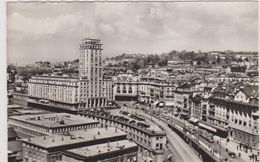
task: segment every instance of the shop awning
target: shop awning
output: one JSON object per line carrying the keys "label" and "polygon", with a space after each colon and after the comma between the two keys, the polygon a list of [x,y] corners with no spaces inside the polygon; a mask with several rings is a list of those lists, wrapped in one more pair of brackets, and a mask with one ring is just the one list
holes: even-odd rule
{"label": "shop awning", "polygon": [[218,131],[214,128],[210,126],[206,125],[202,123],[198,123],[199,126],[214,132],[216,132]]}

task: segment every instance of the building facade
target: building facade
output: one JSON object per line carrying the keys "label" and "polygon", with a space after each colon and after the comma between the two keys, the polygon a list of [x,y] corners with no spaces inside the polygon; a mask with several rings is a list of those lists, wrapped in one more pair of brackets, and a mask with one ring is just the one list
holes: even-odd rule
{"label": "building facade", "polygon": [[258,127],[259,119],[259,109],[258,104],[259,100],[258,93],[258,86],[244,84],[240,83],[236,84],[229,84],[220,86],[215,89],[212,96],[209,100],[209,104],[212,109],[214,109],[215,117],[214,125],[222,127],[227,126],[229,127],[228,136],[232,139],[254,148],[257,148],[259,144],[259,130],[258,132],[259,126]]}
{"label": "building facade", "polygon": [[101,125],[106,126],[110,126],[115,127],[127,133],[127,138],[133,140],[138,146],[138,153],[142,154],[142,159],[143,161],[152,162],[160,162],[164,160],[163,157],[163,149],[165,148],[166,144],[166,133],[159,128],[158,126],[149,124],[145,124],[144,122],[137,120],[131,117],[131,113],[127,112],[118,112],[111,110],[111,113],[106,114],[100,113],[102,114],[95,114],[95,115],[88,112],[84,113],[81,113],[81,116],[92,118],[96,120],[100,121]]}
{"label": "building facade", "polygon": [[8,122],[10,127],[13,127],[19,137],[24,138],[32,137],[37,136],[44,136],[53,134],[57,134],[61,133],[74,131],[86,129],[96,127],[99,125],[99,122],[94,120],[81,117],[78,116],[65,113],[52,113],[50,114],[43,114],[31,115],[15,116],[9,117]]}
{"label": "building facade", "polygon": [[132,74],[122,74],[115,77],[113,79],[113,99],[116,100],[125,100],[132,101],[130,100],[136,101],[138,96],[138,79],[140,78],[130,75]]}
{"label": "building facade", "polygon": [[259,128],[258,124],[259,120],[258,99],[258,86],[248,84],[240,83],[234,84],[220,84],[212,91],[212,95],[207,98],[195,96],[192,100],[192,112],[193,117],[199,119],[199,126],[219,136],[226,137],[238,142],[246,145],[253,148],[257,148],[259,144],[259,134],[258,130]]}
{"label": "building facade", "polygon": [[112,101],[113,99],[113,82],[111,77],[106,77],[108,78],[104,78],[103,82],[104,81],[103,91],[104,95],[107,99],[108,101]]}
{"label": "building facade", "polygon": [[93,39],[87,38],[83,39],[80,45],[79,71],[79,76],[72,77],[50,76],[38,76],[32,77],[29,81],[28,86],[29,92],[29,102],[44,103],[52,106],[61,107],[77,110],[76,109],[94,108],[97,107],[103,107],[107,106],[107,99],[103,91],[104,82],[103,81],[103,76],[102,53],[102,45],[98,39]]}

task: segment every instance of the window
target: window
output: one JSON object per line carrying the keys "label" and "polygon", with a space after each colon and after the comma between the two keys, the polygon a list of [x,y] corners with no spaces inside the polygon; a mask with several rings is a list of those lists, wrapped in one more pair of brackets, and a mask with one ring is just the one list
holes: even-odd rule
{"label": "window", "polygon": [[162,150],[162,144],[160,144],[160,150]]}
{"label": "window", "polygon": [[132,86],[129,86],[129,93],[132,93]]}
{"label": "window", "polygon": [[123,93],[126,93],[126,87],[127,86],[123,85]]}

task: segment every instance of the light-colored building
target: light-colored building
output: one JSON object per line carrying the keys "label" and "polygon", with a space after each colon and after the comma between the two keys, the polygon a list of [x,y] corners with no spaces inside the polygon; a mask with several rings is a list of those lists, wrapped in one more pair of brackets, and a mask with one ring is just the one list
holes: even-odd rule
{"label": "light-colored building", "polygon": [[113,85],[114,83],[113,90],[113,99],[116,100],[137,100],[138,90],[138,82],[139,78],[134,76],[130,74],[121,74],[116,77],[113,78]]}
{"label": "light-colored building", "polygon": [[23,143],[23,162],[34,162],[38,161],[45,162],[77,162],[81,161],[88,162],[112,162],[116,161],[129,162],[137,162],[137,152],[138,148],[136,144],[126,139],[126,133],[111,127],[107,128],[94,128],[83,130],[75,131],[68,134],[58,134],[47,136],[30,138],[26,139],[22,139]]}
{"label": "light-colored building", "polygon": [[15,116],[9,117],[8,122],[10,127],[13,127],[16,132],[17,132],[18,136],[22,138],[26,138],[36,136],[43,136],[53,134],[57,134],[61,133],[68,132],[85,129],[99,126],[99,122],[95,120],[64,113],[50,113],[48,114],[27,115],[19,116]]}
{"label": "light-colored building", "polygon": [[88,83],[89,97],[103,97],[102,89],[103,83],[103,75],[102,56],[102,45],[99,39],[94,39],[87,38],[83,39],[80,45],[80,49],[79,68],[79,76],[83,76],[88,78]]}
{"label": "light-colored building", "polygon": [[258,104],[259,100],[258,93],[258,86],[239,83],[237,84],[232,84],[220,85],[214,90],[212,95],[209,99],[208,111],[205,117],[206,121],[203,123],[215,129],[219,135],[225,135],[234,140],[247,145],[256,149],[259,145],[259,131],[258,133],[259,125],[258,127],[259,119],[259,108]]}
{"label": "light-colored building", "polygon": [[133,142],[128,141],[130,140],[123,140],[119,141],[111,142],[100,144],[83,147],[72,149],[65,151],[62,156],[62,162],[113,162],[117,161],[122,162],[136,162],[137,160],[137,145]]}
{"label": "light-colored building", "polygon": [[104,78],[103,82],[104,81],[103,85],[104,83],[103,87],[103,91],[104,95],[108,100],[108,101],[112,101],[113,99],[113,82],[112,78]]}
{"label": "light-colored building", "polygon": [[81,41],[80,47],[79,70],[79,76],[74,77],[44,76],[38,76],[32,77],[29,81],[28,85],[29,89],[29,102],[37,103],[41,104],[41,103],[53,106],[72,109],[76,110],[77,109],[93,108],[98,107],[103,107],[107,106],[107,99],[103,91],[104,82],[103,81],[102,51],[102,45],[99,39],[94,39],[86,38]]}
{"label": "light-colored building", "polygon": [[163,149],[165,148],[166,144],[166,133],[160,129],[157,125],[148,123],[141,119],[143,119],[143,118],[135,114],[133,114],[128,111],[126,111],[110,110],[109,113],[105,113],[105,114],[102,113],[96,117],[88,113],[80,115],[92,118],[91,117],[100,121],[101,125],[106,126],[106,125],[115,127],[127,133],[127,137],[128,139],[132,139],[134,142],[138,144],[138,153],[142,155],[142,160],[140,161],[155,162],[160,162],[164,160],[164,154]]}

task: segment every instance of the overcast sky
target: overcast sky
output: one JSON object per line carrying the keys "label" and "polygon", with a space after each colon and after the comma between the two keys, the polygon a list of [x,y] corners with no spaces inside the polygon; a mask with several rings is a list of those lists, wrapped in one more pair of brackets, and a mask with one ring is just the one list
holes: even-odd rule
{"label": "overcast sky", "polygon": [[32,3],[9,3],[7,7],[7,40],[8,62],[21,64],[30,63],[41,60],[48,60],[52,62],[76,59],[79,57],[79,42],[87,35],[91,37],[101,39],[104,49],[103,53],[104,57],[108,57],[118,55],[122,53],[164,53],[173,50],[200,50],[204,51],[217,50],[234,50],[257,51],[258,23],[258,8],[257,3],[213,3],[192,2],[172,3],[136,3],[132,2],[116,3],[54,3],[45,3],[36,2]]}

